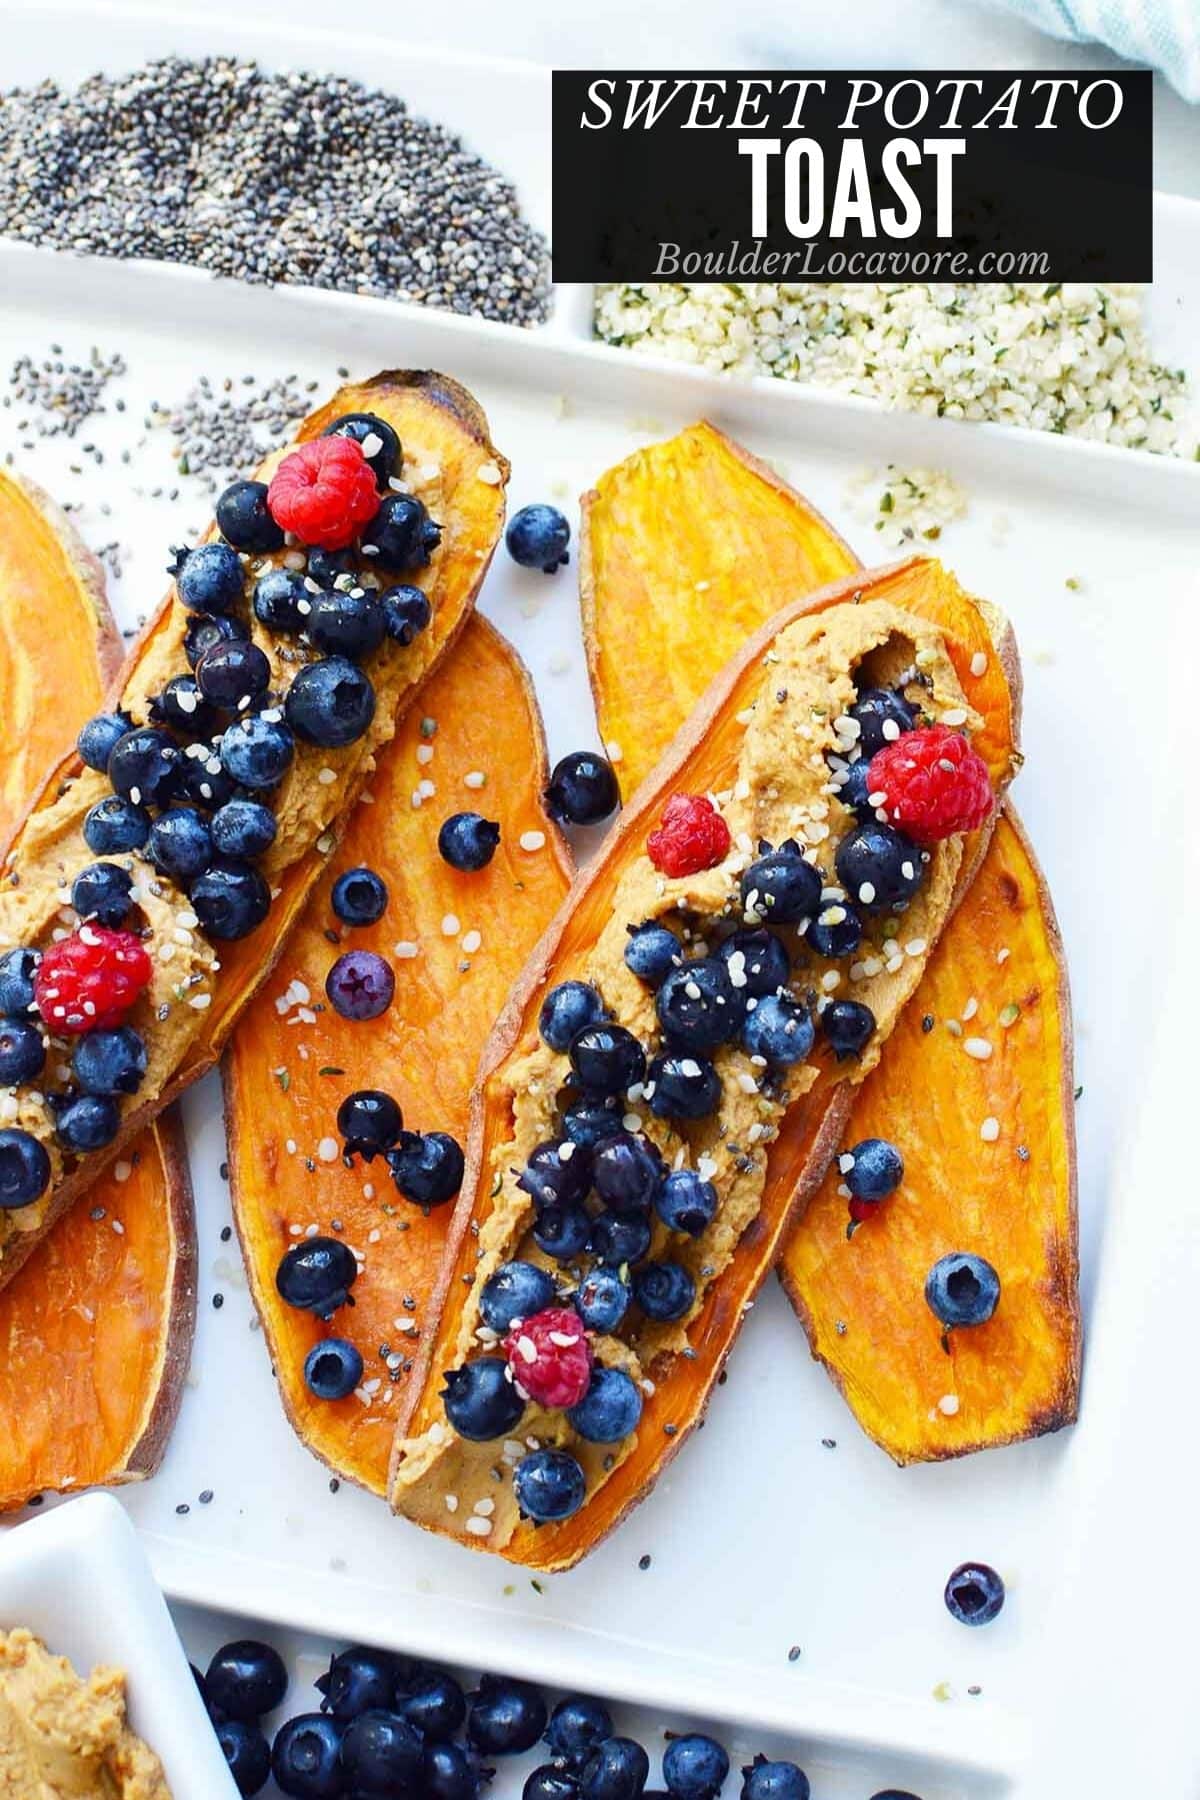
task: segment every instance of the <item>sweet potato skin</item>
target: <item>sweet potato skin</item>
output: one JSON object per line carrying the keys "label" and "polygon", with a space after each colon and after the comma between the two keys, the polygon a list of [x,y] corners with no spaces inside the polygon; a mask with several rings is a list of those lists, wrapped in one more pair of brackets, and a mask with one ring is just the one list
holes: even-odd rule
{"label": "sweet potato skin", "polygon": [[[372,1025],[348,1023],[329,1010],[299,1029],[279,1016],[270,990],[260,994],[243,1015],[223,1063],[231,1193],[246,1266],[286,1412],[302,1441],[338,1474],[383,1495],[401,1385],[378,1356],[381,1343],[407,1357],[422,1330],[445,1241],[450,1209],[423,1212],[397,1195],[384,1163],[305,1166],[319,1140],[333,1131],[337,1104],[356,1087],[382,1085],[400,1101],[408,1127],[466,1135],[468,1098],[479,1052],[520,966],[569,886],[572,869],[566,845],[542,806],[547,761],[540,717],[529,676],[514,651],[487,620],[476,614],[403,721],[369,785],[373,804],[358,808],[340,848],[309,899],[286,949],[279,983],[300,977],[317,997],[334,951],[325,935],[335,924],[328,893],[341,869],[366,863],[389,884],[389,909],[377,926],[347,934],[357,946],[379,949],[394,964],[399,988],[391,1009]],[[366,1261],[349,1307],[329,1326],[284,1305],[274,1288],[277,1262],[295,1239],[288,1226],[335,1219]],[[317,1401],[303,1383],[303,1357],[329,1332],[351,1338],[383,1385],[370,1400]],[[462,874],[437,853],[437,829],[449,812],[480,809],[501,825],[501,845],[486,870]],[[423,775],[436,780],[437,797],[414,809],[410,796]],[[481,950],[465,957],[460,936],[473,929],[483,935]],[[538,852],[521,851],[520,838],[541,830],[546,845]],[[444,934],[441,921],[452,913],[462,924],[458,939]],[[491,774],[483,789],[463,785],[472,770]],[[419,957],[395,958],[397,940],[419,947]],[[503,720],[503,767],[496,766],[496,722]],[[422,745],[433,754],[428,764],[416,760]]]}
{"label": "sweet potato skin", "polygon": [[[390,371],[342,388],[300,426],[295,442],[315,437],[335,417],[350,411],[375,411],[395,426],[404,446],[437,453],[447,500],[443,552],[436,565],[438,600],[432,625],[414,643],[410,694],[455,640],[471,611],[502,525],[508,464],[490,442],[486,419],[474,398],[455,381],[434,371]],[[271,971],[308,894],[325,865],[325,855],[314,849],[284,872],[268,923],[242,942],[223,947],[223,974],[202,1032],[163,1089],[126,1113],[119,1136],[106,1151],[92,1154],[54,1190],[41,1225],[7,1242],[0,1263],[0,1289],[9,1281],[70,1206],[134,1140],[140,1128],[214,1066],[240,1012]],[[136,642],[109,703],[116,705],[130,672],[162,633],[176,630],[174,599],[170,595]],[[73,751],[50,770],[0,860],[10,857],[28,817],[81,771]],[[367,771],[364,766],[344,809],[324,836],[332,850],[337,845]],[[257,473],[266,478],[285,451],[268,456]],[[482,481],[477,471],[490,465],[496,478]],[[410,578],[420,584],[426,573],[420,570]]]}
{"label": "sweet potato skin", "polygon": [[[853,576],[794,602],[770,619],[713,682],[672,745],[620,815],[599,856],[581,873],[518,981],[482,1056],[472,1107],[466,1173],[432,1307],[439,1328],[419,1348],[400,1410],[390,1478],[392,1505],[403,1511],[402,1471],[406,1439],[422,1432],[438,1414],[437,1393],[456,1330],[455,1305],[471,1277],[475,1261],[474,1230],[491,1212],[485,1180],[495,1150],[510,1134],[510,1112],[500,1073],[519,1044],[532,1035],[538,1004],[551,973],[556,982],[575,973],[607,917],[611,873],[638,851],[670,792],[714,792],[728,786],[736,753],[716,723],[734,719],[760,684],[762,657],[778,633],[799,616],[869,596],[924,615],[928,610],[914,598],[927,584],[962,594],[950,576],[927,558],[911,558],[866,576]],[[698,1359],[673,1358],[650,1368],[656,1391],[646,1399],[634,1453],[614,1471],[574,1518],[556,1526],[522,1524],[499,1553],[529,1568],[551,1571],[572,1567],[613,1529],[646,1492],[698,1422],[743,1316],[775,1258],[795,1211],[832,1155],[850,1103],[848,1084],[822,1079],[804,1101],[792,1106],[769,1153],[767,1182],[760,1212],[723,1277],[714,1282],[689,1336]],[[967,663],[992,639],[982,614],[976,614],[974,639],[965,636],[970,600],[963,595],[960,650]],[[478,1549],[496,1548],[481,1540],[462,1539],[438,1518],[422,1522]],[[973,870],[987,837],[986,827],[969,847],[964,866]],[[999,785],[1006,784],[1016,752],[1012,746]]]}

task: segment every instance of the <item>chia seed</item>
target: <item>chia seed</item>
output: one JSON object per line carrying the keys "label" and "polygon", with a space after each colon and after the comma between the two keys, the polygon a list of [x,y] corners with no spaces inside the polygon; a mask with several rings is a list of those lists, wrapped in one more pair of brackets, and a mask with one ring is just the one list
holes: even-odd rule
{"label": "chia seed", "polygon": [[[92,347],[87,363],[66,363],[54,348],[50,357],[39,361],[25,354],[12,363],[8,381],[11,392],[3,396],[4,409],[28,408],[30,413],[17,419],[18,432],[33,432],[38,438],[75,437],[80,428],[95,415],[106,411],[105,394],[111,380],[124,376],[128,369],[121,355],[104,356],[97,347]],[[103,454],[93,443],[84,443],[80,450],[98,464],[103,463]],[[4,157],[3,127],[0,123],[0,166]],[[0,174],[0,219],[4,213],[2,178]],[[0,120],[3,116],[4,101],[0,98]]]}

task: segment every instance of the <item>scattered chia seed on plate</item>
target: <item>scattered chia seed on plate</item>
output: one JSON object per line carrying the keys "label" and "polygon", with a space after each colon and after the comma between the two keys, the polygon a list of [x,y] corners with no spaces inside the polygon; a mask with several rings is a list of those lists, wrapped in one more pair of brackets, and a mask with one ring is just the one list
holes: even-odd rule
{"label": "scattered chia seed on plate", "polygon": [[312,408],[317,382],[302,383],[294,374],[261,384],[255,376],[249,375],[216,381],[202,375],[181,401],[169,407],[152,402],[150,422],[168,430],[173,440],[172,451],[180,474],[196,478],[206,491],[216,494],[251,463],[292,436],[296,425]]}
{"label": "scattered chia seed on plate", "polygon": [[[126,363],[118,352],[106,357],[94,346],[86,363],[65,361],[57,345],[51,347],[50,355],[38,361],[24,354],[12,364],[8,382],[11,392],[2,396],[4,409],[28,408],[28,415],[16,420],[17,431],[45,439],[64,435],[74,439],[81,426],[98,413],[106,412],[105,394],[110,381],[127,373]],[[104,460],[94,445],[86,444],[82,450],[96,461]]]}
{"label": "scattered chia seed on plate", "polygon": [[0,96],[0,234],[83,254],[172,261],[250,282],[294,284],[406,300],[525,326],[543,321],[549,305],[549,262],[546,242],[522,217],[513,185],[444,127],[411,115],[401,99],[342,78],[308,73],[271,74],[249,61],[164,58],[121,76],[97,75],[66,92],[51,80]]}

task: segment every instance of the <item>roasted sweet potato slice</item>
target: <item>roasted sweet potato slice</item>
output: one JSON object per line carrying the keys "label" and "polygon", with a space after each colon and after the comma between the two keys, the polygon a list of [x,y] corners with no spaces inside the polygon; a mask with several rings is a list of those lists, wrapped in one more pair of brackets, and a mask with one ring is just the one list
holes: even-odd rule
{"label": "roasted sweet potato slice", "polygon": [[[195,1231],[187,1168],[177,1116],[171,1111],[135,1141],[124,1181],[105,1173],[94,1188],[91,1207],[76,1209],[31,1257],[21,1278],[0,1295],[0,1400],[6,1425],[0,1455],[0,1511],[21,1505],[34,1493],[122,1483],[149,1475],[157,1466],[177,1412],[190,1351],[195,1307]],[[0,737],[0,838],[5,837],[28,804],[30,779],[70,747],[79,726],[96,708],[119,663],[121,642],[106,601],[103,572],[60,509],[32,484],[0,473]]]}
{"label": "roasted sweet potato slice", "polygon": [[[397,1098],[412,1129],[441,1129],[465,1139],[469,1095],[480,1051],[521,966],[570,884],[570,857],[541,804],[546,768],[540,716],[528,675],[510,645],[478,615],[421,692],[385,752],[340,847],[303,910],[273,982],[245,1011],[223,1062],[231,1189],[248,1274],[288,1416],[303,1441],[337,1473],[383,1494],[402,1380],[399,1374],[428,1325],[428,1308],[451,1217],[449,1207],[424,1213],[399,1196],[382,1161],[350,1170],[318,1155],[342,1097],[359,1087],[383,1086]],[[345,934],[393,961],[399,982],[392,1008],[372,1024],[349,1024],[329,1009],[297,1022],[297,1000],[280,1012],[275,999],[298,982],[318,1001],[332,956],[330,887],[342,869],[364,863],[389,884],[390,906],[377,926]],[[283,1304],[274,1283],[282,1253],[312,1224],[345,1237],[366,1259],[353,1300],[328,1326]],[[364,1356],[364,1387],[339,1403],[314,1399],[303,1379],[303,1358],[319,1337],[348,1336]],[[501,825],[501,845],[486,870],[463,874],[438,854],[437,833],[446,815],[469,807]],[[412,796],[422,778],[434,781],[437,795],[414,807]],[[540,848],[523,850],[520,839],[537,832]],[[497,756],[497,722],[503,725],[503,755]]]}
{"label": "roasted sweet potato slice", "polygon": [[[214,1063],[241,1009],[269,972],[292,925],[339,839],[376,752],[390,740],[399,714],[465,624],[502,525],[507,465],[489,442],[486,420],[472,396],[449,378],[432,373],[392,371],[344,388],[304,423],[297,438],[311,438],[340,413],[371,410],[396,428],[404,449],[404,480],[428,502],[444,531],[431,565],[412,578],[431,592],[433,623],[406,648],[387,640],[370,661],[377,705],[370,729],[353,746],[333,753],[298,743],[295,760],[272,797],[280,831],[259,866],[277,892],[268,921],[217,957],[186,921],[194,918],[184,897],[165,879],[143,890],[139,902],[152,934],[154,978],[131,1018],[142,1028],[150,1063],[138,1100],[128,1108],[117,1140],[103,1153],[66,1160],[43,1129],[33,1095],[25,1095],[24,1125],[42,1131],[53,1169],[51,1186],[33,1205],[0,1216],[0,1287],[107,1162],[125,1151],[142,1125]],[[0,942],[42,941],[56,920],[61,876],[91,860],[80,831],[88,807],[107,792],[107,782],[71,757],[54,769],[9,846],[0,893]],[[140,722],[165,678],[183,669],[184,608],[172,594],[142,634],[112,698]],[[278,641],[251,624],[264,649],[281,662]],[[258,473],[269,477],[282,452],[266,459]],[[159,955],[170,944],[173,961]]]}
{"label": "roasted sweet potato slice", "polygon": [[[831,1173],[783,1246],[780,1274],[813,1344],[866,1430],[900,1463],[953,1455],[1054,1429],[1075,1417],[1080,1356],[1070,1016],[1062,950],[1048,893],[1014,814],[1007,806],[973,885],[966,892],[880,1066],[855,1096],[840,1138],[846,1145],[873,1135],[903,1138],[907,1173],[897,1204],[846,1241],[846,1200]],[[709,602],[690,549],[699,542],[710,558],[728,520],[753,522],[781,502],[779,480],[710,426],[700,425],[636,455],[605,475],[585,501],[585,546],[581,575],[595,696],[602,733],[623,735],[622,786],[662,747],[678,720],[670,704],[695,698],[720,665]],[[959,1334],[951,1348],[971,1377],[955,1384],[920,1293],[928,1267],[947,1249],[988,1247],[1005,1276],[1005,1304],[985,1331]],[[959,647],[958,596],[949,588],[926,590],[969,694],[986,721],[973,740],[996,772],[1008,762],[1019,687],[1013,659]],[[757,549],[747,542],[720,599],[750,630],[793,596],[793,579],[772,526]],[[626,694],[610,646],[626,646],[640,632],[639,668],[671,661],[673,686]],[[995,1043],[991,1060],[973,1062],[947,1028],[973,997],[981,1024],[964,1026]],[[800,503],[793,528],[806,554],[825,526]],[[671,511],[691,521],[688,533],[669,537],[660,523]],[[996,1117],[1001,1134],[991,1145],[980,1139],[982,1120]],[[793,1161],[801,1172],[810,1158],[802,1134]],[[842,547],[829,532],[829,555]]]}
{"label": "roasted sweet potato slice", "polygon": [[[515,1457],[528,1431],[544,1444],[568,1444],[585,1469],[587,1497],[574,1518],[536,1528],[519,1517],[510,1485],[496,1479],[497,1445],[468,1443],[449,1428],[440,1391],[444,1374],[478,1348],[478,1288],[493,1268],[514,1254],[537,1256],[528,1236],[532,1208],[514,1182],[534,1140],[554,1130],[544,1114],[567,1064],[538,1045],[537,1014],[548,988],[587,969],[619,1020],[650,1031],[653,1003],[624,968],[620,952],[629,906],[641,917],[682,905],[702,922],[727,890],[720,870],[683,887],[655,882],[644,857],[645,836],[673,792],[724,794],[738,850],[761,834],[778,838],[779,810],[802,800],[808,784],[821,792],[818,751],[797,757],[789,747],[805,730],[820,743],[818,696],[838,706],[870,643],[904,669],[915,655],[933,683],[934,704],[962,691],[954,668],[982,656],[999,666],[1000,679],[984,686],[985,711],[969,715],[977,733],[989,732],[1001,792],[1016,753],[999,754],[1014,715],[988,621],[945,571],[921,557],[837,584],[785,607],[727,666],[625,811],[595,862],[581,875],[520,979],[485,1053],[473,1105],[467,1172],[439,1282],[436,1331],[420,1346],[402,1411],[392,1468],[391,1497],[394,1508],[428,1528],[535,1568],[564,1569],[585,1555],[647,1489],[699,1419],[744,1312],[776,1256],[803,1188],[827,1163],[846,1115],[850,1070],[805,1065],[785,1109],[766,1100],[740,1050],[715,1051],[724,1096],[717,1116],[683,1132],[641,1115],[640,1124],[669,1155],[686,1140],[691,1151],[724,1160],[727,1196],[713,1224],[687,1246],[671,1245],[695,1277],[702,1302],[680,1327],[635,1326],[635,1349],[625,1339],[610,1355],[635,1357],[649,1384],[639,1429],[617,1447],[582,1444],[560,1414],[532,1405],[518,1427]],[[978,861],[988,833],[938,846],[909,923],[930,948]],[[863,1065],[877,1059],[897,1012],[917,983],[928,950],[914,949],[898,968],[869,979],[863,989],[880,1025]],[[738,1094],[758,1096],[743,1110],[771,1118],[729,1136]],[[954,619],[954,652],[933,623],[938,612]]]}

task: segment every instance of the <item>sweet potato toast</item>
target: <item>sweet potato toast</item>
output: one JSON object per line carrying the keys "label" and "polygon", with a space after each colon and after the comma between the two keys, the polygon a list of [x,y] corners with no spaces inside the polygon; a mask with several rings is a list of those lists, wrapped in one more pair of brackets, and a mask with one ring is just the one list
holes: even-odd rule
{"label": "sweet potato toast", "polygon": [[[473,398],[449,378],[429,372],[392,371],[341,390],[300,426],[298,441],[312,438],[341,413],[370,410],[396,429],[403,447],[405,483],[429,505],[444,534],[429,566],[407,577],[430,593],[433,622],[406,647],[387,639],[370,661],[376,704],[372,725],[349,748],[332,752],[298,742],[295,759],[272,796],[279,834],[258,863],[274,894],[269,919],[249,936],[213,955],[180,891],[166,878],[142,886],[138,903],[151,932],[153,978],[130,1020],[141,1027],[150,1061],[138,1099],[126,1107],[118,1137],[106,1150],[75,1158],[64,1157],[31,1090],[22,1090],[21,1127],[39,1136],[51,1162],[51,1184],[37,1201],[0,1217],[0,1286],[12,1276],[54,1223],[150,1118],[214,1063],[240,1011],[266,975],[341,833],[377,750],[391,738],[398,714],[464,626],[500,531],[507,465],[489,442],[486,421]],[[106,780],[68,756],[50,775],[8,849],[0,892],[0,943],[36,943],[49,936],[72,872],[93,860],[82,839],[82,821],[90,805],[108,792]],[[112,699],[140,723],[165,678],[187,668],[181,651],[186,612],[173,593],[143,633]],[[255,620],[251,629],[282,681],[283,652]],[[284,550],[253,564],[252,578],[288,553]],[[268,479],[283,451],[267,459],[257,473]]]}
{"label": "sweet potato toast", "polygon": [[[568,1060],[538,1042],[538,1013],[549,988],[586,973],[616,1020],[644,1039],[654,1030],[654,1001],[622,962],[626,927],[648,917],[688,915],[699,932],[716,921],[760,837],[778,843],[800,810],[816,843],[827,776],[821,747],[853,691],[853,670],[884,682],[915,666],[928,684],[927,705],[965,720],[1001,794],[1016,760],[1009,643],[994,640],[993,623],[937,563],[918,558],[851,578],[784,607],[721,673],[629,805],[595,861],[578,879],[517,984],[485,1053],[473,1102],[467,1171],[439,1283],[437,1328],[419,1349],[402,1409],[391,1473],[392,1506],[425,1527],[540,1570],[565,1569],[587,1553],[644,1493],[698,1421],[745,1310],[777,1255],[803,1189],[828,1163],[850,1107],[849,1070],[811,1056],[784,1081],[762,1078],[742,1050],[726,1045],[712,1053],[722,1086],[716,1114],[684,1129],[638,1112],[638,1127],[667,1158],[698,1155],[729,1188],[712,1223],[672,1254],[694,1278],[696,1301],[681,1325],[644,1324],[634,1338],[603,1340],[608,1354],[642,1381],[643,1409],[636,1431],[606,1449],[578,1438],[561,1413],[530,1403],[505,1446],[466,1440],[449,1427],[440,1384],[480,1346],[478,1294],[483,1282],[511,1256],[539,1260],[529,1236],[534,1207],[516,1181],[536,1142],[555,1135],[554,1108]],[[935,846],[907,919],[912,946],[859,985],[878,1027],[854,1075],[874,1065],[954,905],[976,868],[989,832],[986,828]],[[716,795],[734,836],[730,861],[684,881],[656,879],[645,853],[646,834],[676,792]],[[569,1447],[583,1469],[585,1498],[572,1517],[536,1527],[521,1515],[504,1473],[531,1443]],[[804,965],[818,987],[824,965],[814,957]],[[794,732],[812,747],[788,755]]]}
{"label": "sweet potato toast", "polygon": [[[288,1417],[306,1445],[340,1475],[383,1494],[404,1364],[421,1336],[451,1216],[449,1207],[424,1212],[398,1195],[382,1160],[350,1170],[315,1155],[343,1097],[357,1088],[383,1085],[399,1101],[409,1127],[466,1135],[468,1099],[480,1052],[518,971],[570,885],[570,858],[542,803],[546,763],[541,721],[531,683],[515,652],[486,620],[476,615],[401,722],[369,785],[371,804],[360,808],[300,916],[274,980],[245,1010],[223,1063],[232,1197],[248,1273]],[[332,957],[330,887],[343,868],[362,864],[377,870],[389,886],[389,908],[378,925],[348,933],[354,943],[379,950],[397,968],[397,994],[388,1012],[371,1024],[348,1023],[329,1009],[297,1025],[294,1006],[278,1011],[275,990],[297,981],[318,996]],[[311,1222],[330,1232],[335,1229],[366,1258],[349,1307],[328,1325],[283,1303],[274,1284],[279,1259]],[[351,1339],[364,1357],[364,1387],[343,1401],[318,1401],[303,1382],[303,1360],[314,1342],[331,1333]],[[441,820],[469,806],[501,825],[500,848],[487,868],[472,874],[455,871],[437,852]],[[411,796],[423,777],[434,781],[437,795],[415,808]],[[537,850],[521,849],[521,837],[535,832],[545,840]],[[496,722],[503,721],[503,756],[497,759]],[[453,936],[443,928],[450,915],[460,924]]]}
{"label": "sweet potato toast", "polygon": [[[0,1457],[0,1511],[21,1505],[35,1493],[133,1481],[154,1472],[176,1416],[190,1352],[195,1308],[195,1230],[185,1153],[174,1110],[141,1134],[129,1153],[127,1178],[103,1174],[93,1189],[91,1206],[67,1217],[0,1297],[0,1393],[6,1426]],[[0,837],[6,836],[29,802],[29,783],[49,760],[65,754],[82,722],[95,711],[120,662],[121,641],[107,604],[103,572],[62,511],[32,483],[0,473],[0,689],[6,697],[0,716]]]}
{"label": "sweet potato toast", "polygon": [[[907,1178],[896,1204],[846,1240],[847,1208],[836,1171],[828,1174],[783,1246],[779,1273],[814,1346],[866,1431],[899,1462],[940,1458],[1028,1437],[1070,1423],[1077,1410],[1080,1342],[1076,1255],[1074,1122],[1069,1001],[1062,949],[1048,892],[1012,808],[1007,803],[975,882],[965,893],[879,1067],[854,1098],[841,1143],[879,1136],[903,1141]],[[719,666],[704,568],[721,549],[726,520],[755,522],[786,493],[776,477],[712,427],[701,423],[609,470],[585,501],[581,584],[595,697],[602,734],[621,733],[624,753],[617,772],[627,792]],[[920,1298],[925,1273],[944,1251],[968,1246],[988,1255],[1005,1274],[1005,1305],[990,1326],[952,1338],[952,1366]],[[721,583],[720,610],[755,628],[794,595],[794,580],[773,524],[757,547],[742,540],[742,562]],[[609,645],[631,654],[637,632],[643,669],[670,658],[673,685],[628,693]],[[824,523],[800,504],[792,528],[807,556]],[[995,1047],[989,1061],[974,1061],[962,1052],[963,1037],[983,1033]],[[689,530],[669,537],[660,523],[669,508],[689,520]],[[1001,1135],[990,1144],[979,1137],[984,1120],[996,1119]],[[952,1032],[972,1000],[975,1020]],[[830,531],[829,555],[843,548]]]}

